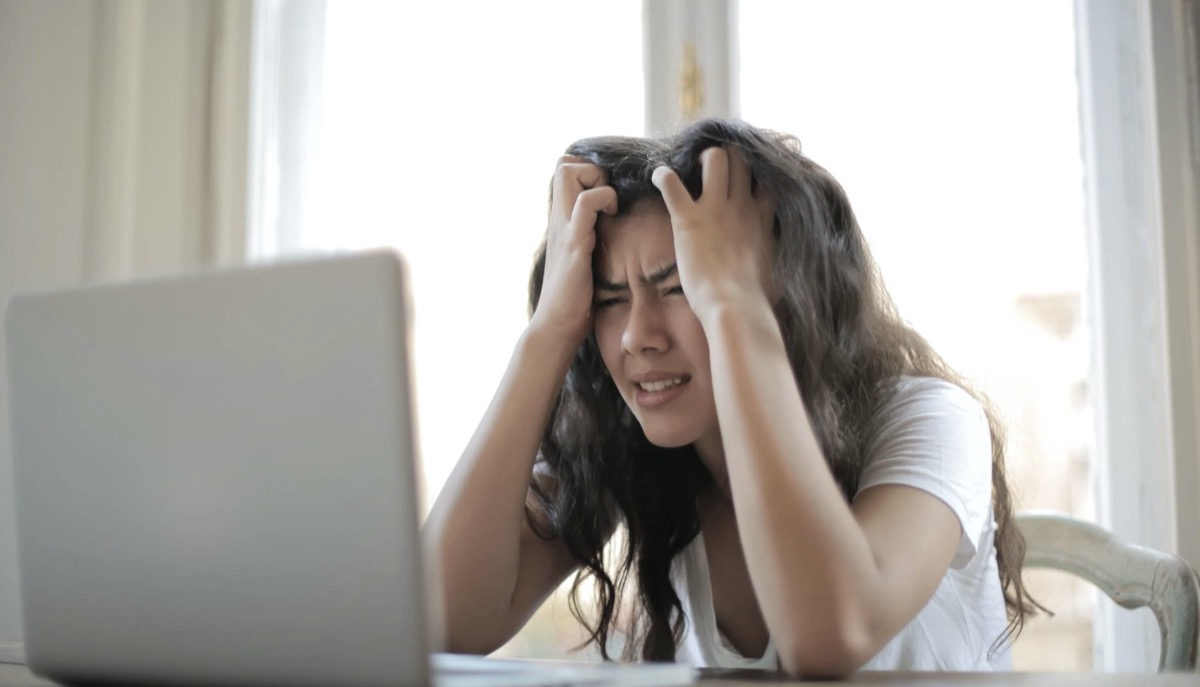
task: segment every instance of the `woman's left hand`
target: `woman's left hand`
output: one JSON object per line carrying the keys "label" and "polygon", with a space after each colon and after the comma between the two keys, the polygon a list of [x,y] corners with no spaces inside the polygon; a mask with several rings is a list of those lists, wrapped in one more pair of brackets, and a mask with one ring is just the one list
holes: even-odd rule
{"label": "woman's left hand", "polygon": [[661,191],[671,219],[678,272],[690,306],[702,323],[726,306],[742,309],[748,305],[768,303],[771,291],[771,248],[775,242],[771,231],[775,214],[772,205],[763,192],[751,193],[751,168],[738,150],[714,146],[703,151],[700,156],[702,168],[702,193],[695,201],[676,173],[668,167],[660,167],[653,173],[653,183]]}

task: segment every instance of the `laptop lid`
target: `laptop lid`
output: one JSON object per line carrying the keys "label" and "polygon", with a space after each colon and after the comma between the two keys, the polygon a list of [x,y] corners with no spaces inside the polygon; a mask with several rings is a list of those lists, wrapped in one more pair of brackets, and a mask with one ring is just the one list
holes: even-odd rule
{"label": "laptop lid", "polygon": [[35,672],[62,681],[371,686],[427,683],[430,645],[420,562],[406,270],[394,252],[371,253],[15,297],[6,319],[20,575],[28,662]]}

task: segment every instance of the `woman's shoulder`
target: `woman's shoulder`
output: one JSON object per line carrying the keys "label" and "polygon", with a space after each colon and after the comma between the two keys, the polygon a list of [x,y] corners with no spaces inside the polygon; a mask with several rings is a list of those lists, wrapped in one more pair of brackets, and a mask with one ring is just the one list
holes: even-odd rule
{"label": "woman's shoulder", "polygon": [[970,471],[973,483],[990,475],[992,445],[991,426],[983,404],[963,387],[945,379],[930,377],[906,376],[896,378],[882,391],[885,395],[869,423],[865,446],[866,456],[864,477],[891,468],[913,469],[919,464],[933,473],[950,469],[955,472]]}
{"label": "woman's shoulder", "polygon": [[875,412],[877,424],[901,417],[926,414],[935,411],[971,420],[986,419],[983,407],[979,400],[960,385],[942,378],[923,376],[901,376],[891,379],[884,387],[884,396]]}
{"label": "woman's shoulder", "polygon": [[858,486],[860,492],[878,485],[897,484],[922,490],[947,504],[959,520],[963,533],[952,566],[962,568],[981,550],[985,528],[991,517],[990,501],[993,449],[990,425],[983,405],[964,388],[947,380],[927,377],[904,377],[894,380],[890,395],[881,405],[865,448],[864,466]]}

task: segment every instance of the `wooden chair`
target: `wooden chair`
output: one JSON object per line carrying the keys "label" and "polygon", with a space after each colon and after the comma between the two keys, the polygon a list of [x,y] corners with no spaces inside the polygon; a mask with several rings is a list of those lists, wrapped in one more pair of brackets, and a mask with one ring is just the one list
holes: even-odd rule
{"label": "wooden chair", "polygon": [[1157,619],[1161,633],[1161,649],[1159,671],[1197,671],[1200,664],[1200,577],[1184,560],[1177,556],[1123,542],[1102,527],[1057,513],[1033,511],[1018,513],[1016,522],[1026,541],[1025,566],[1056,569],[1082,577],[1098,587],[1120,606],[1131,609],[1149,606]]}

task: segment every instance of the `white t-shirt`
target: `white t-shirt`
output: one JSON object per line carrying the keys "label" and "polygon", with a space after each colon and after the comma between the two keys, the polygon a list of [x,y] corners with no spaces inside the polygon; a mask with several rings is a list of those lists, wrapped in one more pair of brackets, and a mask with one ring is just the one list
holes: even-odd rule
{"label": "white t-shirt", "polygon": [[[995,527],[991,504],[991,445],[987,419],[979,403],[958,386],[932,378],[903,378],[894,397],[886,403],[872,423],[867,451],[871,457],[861,477],[858,492],[883,484],[898,484],[922,489],[948,504],[962,525],[962,535],[954,559],[930,601],[862,670],[931,670],[966,671],[1011,670],[1011,657],[1006,644],[989,657],[989,649],[1006,628],[1007,621],[993,542]],[[779,669],[779,660],[773,643],[769,642],[763,657],[744,658],[718,632],[703,538],[699,536],[673,561],[672,580],[688,619],[676,660],[700,667]]]}

